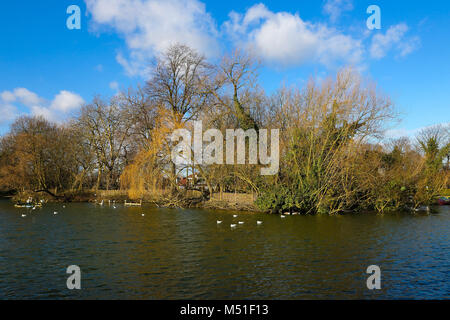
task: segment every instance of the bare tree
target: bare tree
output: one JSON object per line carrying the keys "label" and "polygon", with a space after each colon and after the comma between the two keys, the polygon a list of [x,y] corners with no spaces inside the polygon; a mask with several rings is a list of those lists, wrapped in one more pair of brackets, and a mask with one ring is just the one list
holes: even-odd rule
{"label": "bare tree", "polygon": [[106,189],[116,185],[119,172],[119,165],[121,167],[124,154],[126,140],[128,139],[131,127],[131,123],[128,113],[124,112],[116,98],[112,99],[109,104],[105,104],[100,98],[95,98],[92,104],[84,106],[78,121],[79,125],[96,156],[98,176],[96,189],[100,188],[101,178],[104,171],[107,170]]}
{"label": "bare tree", "polygon": [[226,56],[216,70],[217,70],[215,82],[210,87],[210,92],[214,95],[216,104],[224,107],[236,117],[239,127],[245,130],[253,128],[257,130],[258,126],[256,122],[252,117],[250,107],[256,85],[257,74],[256,73],[257,65],[252,57],[239,51],[235,51],[231,56]]}
{"label": "bare tree", "polygon": [[147,82],[146,91],[150,98],[161,105],[172,111],[177,122],[184,122],[195,118],[198,114],[200,110],[206,106],[208,100],[209,94],[204,88],[204,83],[208,81],[210,66],[207,64],[204,56],[200,55],[194,50],[184,45],[177,44],[168,48],[164,55],[158,59],[152,78]]}

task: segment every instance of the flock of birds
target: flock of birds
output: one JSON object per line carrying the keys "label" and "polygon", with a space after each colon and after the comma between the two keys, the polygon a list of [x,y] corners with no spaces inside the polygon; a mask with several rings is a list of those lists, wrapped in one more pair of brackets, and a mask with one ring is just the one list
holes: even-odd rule
{"label": "flock of birds", "polygon": [[[238,224],[239,225],[243,225],[244,223],[244,221],[239,221],[236,223],[229,224],[231,228],[236,228]],[[262,225],[263,223],[264,222],[259,220],[255,223],[257,223],[257,225]],[[113,201],[112,208],[115,209],[117,208],[115,204],[115,201]],[[217,220],[217,225],[223,224],[221,223],[224,221],[220,220]],[[104,201],[103,200],[99,203],[97,203],[101,206],[105,205],[104,204]],[[21,217],[24,218],[28,216],[26,214],[22,214]],[[238,215],[234,213],[233,218],[238,218]],[[287,217],[284,215],[280,215],[281,218],[284,219]],[[54,215],[58,215],[58,212],[56,211],[53,212]],[[145,213],[141,213],[141,217],[145,217]],[[37,207],[33,207],[32,210],[35,210],[36,208]],[[64,206],[63,204],[63,208],[66,208],[65,204]]]}
{"label": "flock of birds", "polygon": [[[112,208],[115,209],[117,208],[115,204],[116,204],[116,201],[114,200],[113,199],[111,203],[111,200],[109,200],[109,205],[110,207],[112,202]],[[98,205],[103,206],[104,204],[104,200],[101,200],[100,204],[99,202]],[[96,203],[97,205],[97,200],[95,201]]]}
{"label": "flock of birds", "polygon": [[[116,205],[116,201],[114,200],[110,201],[112,200],[109,200],[109,206],[113,208],[111,209],[117,209]],[[104,204],[104,200],[102,200],[102,201],[98,203],[98,205],[103,206]],[[143,213],[140,215],[143,217],[145,217],[145,214]]]}
{"label": "flock of birds", "polygon": [[[27,217],[27,215],[25,214],[21,214],[22,219],[23,218]],[[58,215],[58,213],[59,212],[55,211],[54,210],[53,215]],[[35,208],[32,208],[32,210],[35,210]],[[65,208],[65,206],[62,207]]]}
{"label": "flock of birds", "polygon": [[[31,209],[30,211],[32,212],[36,210],[38,208],[42,208],[42,204],[46,203],[45,202],[44,200],[40,200],[38,204],[32,205],[33,198],[29,198],[26,202],[27,204],[26,208],[27,207]],[[27,216],[28,215],[23,213],[21,216],[22,218],[26,218]],[[53,214],[56,215],[59,213],[56,211],[54,211]],[[63,208],[66,208],[65,204],[64,206],[63,204]]]}
{"label": "flock of birds", "polygon": [[[111,201],[110,199],[109,204],[109,206],[113,209],[117,209],[116,202],[115,200]],[[97,201],[95,202],[97,205],[104,206],[105,203],[104,200],[101,200],[101,201],[97,203]],[[28,216],[25,214],[21,214],[22,219]],[[53,215],[57,215],[59,213],[56,211],[54,211]],[[37,207],[32,207],[32,210],[35,210],[36,208]],[[142,217],[145,217],[145,215],[146,214],[142,213]],[[65,204],[64,206],[63,204],[63,208],[66,208]]]}
{"label": "flock of birds", "polygon": [[[236,228],[238,224],[239,225],[243,225],[244,223],[244,221],[237,221],[239,222],[230,224],[231,229],[232,228]],[[263,221],[257,220],[256,223],[258,225],[262,225],[263,223]],[[219,225],[223,223],[223,221],[221,220],[217,220],[217,225]],[[287,217],[284,215],[279,216],[283,219],[284,219]],[[233,218],[238,218],[238,215],[234,214],[236,215],[233,215]]]}

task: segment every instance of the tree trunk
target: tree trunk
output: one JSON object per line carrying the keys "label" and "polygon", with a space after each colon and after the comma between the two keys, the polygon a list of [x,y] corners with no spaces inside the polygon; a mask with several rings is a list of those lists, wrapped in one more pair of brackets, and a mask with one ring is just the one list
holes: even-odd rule
{"label": "tree trunk", "polygon": [[102,168],[100,165],[98,169],[98,174],[96,186],[96,190],[98,191],[100,187],[101,178],[102,172]]}

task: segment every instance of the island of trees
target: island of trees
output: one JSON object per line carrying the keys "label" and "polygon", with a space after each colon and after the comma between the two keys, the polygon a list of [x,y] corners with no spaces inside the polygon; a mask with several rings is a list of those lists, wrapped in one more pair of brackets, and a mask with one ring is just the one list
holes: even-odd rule
{"label": "island of trees", "polygon": [[[97,97],[83,107],[79,113],[64,123],[53,123],[41,117],[24,116],[17,119],[0,141],[0,189],[16,193],[16,199],[48,197],[55,200],[68,201],[80,199],[81,195],[112,197],[125,194],[128,199],[151,201],[158,205],[177,206],[220,204],[229,196],[229,201],[237,201],[238,196],[247,195],[253,207],[270,212],[298,212],[304,214],[324,213],[331,214],[348,211],[369,210],[383,212],[431,204],[448,189],[450,152],[449,126],[438,125],[422,130],[415,138],[383,139],[384,129],[398,117],[389,98],[372,83],[350,68],[341,70],[332,78],[319,81],[311,79],[302,87],[283,87],[269,95],[258,85],[258,64],[247,54],[237,51],[224,57],[219,63],[213,64],[185,45],[174,45],[155,61],[151,77],[140,86],[106,99]],[[194,120],[202,120],[203,128],[228,129],[237,128],[258,130],[262,128],[280,130],[280,164],[278,174],[263,177],[260,173],[261,165],[201,165],[194,163],[178,167],[171,160],[172,143],[168,137],[176,128],[191,128]]]}

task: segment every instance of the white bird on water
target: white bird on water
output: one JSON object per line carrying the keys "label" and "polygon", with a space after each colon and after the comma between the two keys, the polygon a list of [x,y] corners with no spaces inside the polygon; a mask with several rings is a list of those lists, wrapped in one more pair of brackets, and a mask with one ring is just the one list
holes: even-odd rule
{"label": "white bird on water", "polygon": [[55,215],[57,215],[59,213],[55,211],[54,214]]}
{"label": "white bird on water", "polygon": [[239,216],[237,215],[233,215],[233,218],[237,218]]}
{"label": "white bird on water", "polygon": [[261,221],[257,221],[257,225],[260,225],[264,222]]}
{"label": "white bird on water", "polygon": [[235,228],[236,226],[236,224],[231,224],[230,226],[231,228]]}
{"label": "white bird on water", "polygon": [[221,224],[223,222],[221,221],[217,220],[217,224]]}
{"label": "white bird on water", "polygon": [[144,215],[146,214],[142,214],[142,217],[146,216]]}
{"label": "white bird on water", "polygon": [[281,215],[281,218],[286,218],[286,216],[285,215]]}
{"label": "white bird on water", "polygon": [[26,217],[26,215],[24,214],[22,214],[21,217]]}
{"label": "white bird on water", "polygon": [[238,222],[240,225],[243,224],[245,223],[241,221]]}

